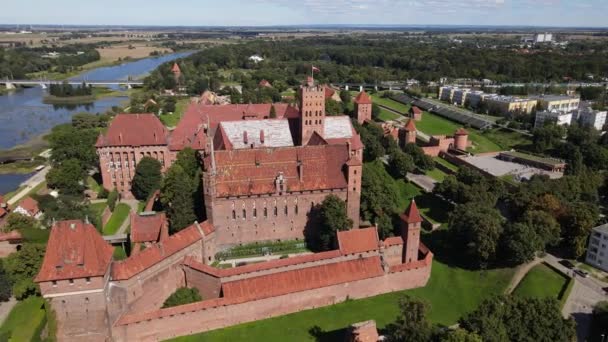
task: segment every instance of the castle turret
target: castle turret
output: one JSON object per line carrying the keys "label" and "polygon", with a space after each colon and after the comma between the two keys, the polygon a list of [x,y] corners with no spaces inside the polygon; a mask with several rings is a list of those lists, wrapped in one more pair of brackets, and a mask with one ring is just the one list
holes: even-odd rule
{"label": "castle turret", "polygon": [[414,119],[410,119],[404,128],[404,134],[402,145],[408,144],[411,143],[416,143],[417,129],[414,122]]}
{"label": "castle turret", "polygon": [[315,131],[322,137],[324,136],[325,106],[325,91],[323,87],[315,85],[313,77],[309,77],[306,84],[300,87],[300,131],[301,145],[306,145]]}
{"label": "castle turret", "polygon": [[371,121],[372,117],[372,99],[364,90],[358,94],[354,101],[355,105],[355,113],[358,124],[362,124],[366,121]]}
{"label": "castle turret", "polygon": [[404,214],[401,215],[401,234],[404,242],[403,257],[403,263],[410,263],[418,260],[418,255],[420,240],[420,234],[422,219],[417,207],[415,200],[413,200]]}
{"label": "castle turret", "polygon": [[455,147],[456,149],[466,151],[466,150],[468,146],[468,134],[469,134],[465,129],[461,128],[459,128],[455,133],[454,137],[455,141]]}

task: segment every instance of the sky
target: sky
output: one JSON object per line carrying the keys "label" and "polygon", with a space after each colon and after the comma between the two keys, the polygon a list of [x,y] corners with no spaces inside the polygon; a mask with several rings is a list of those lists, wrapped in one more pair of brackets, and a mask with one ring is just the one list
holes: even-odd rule
{"label": "sky", "polygon": [[0,24],[51,24],[106,25],[211,26],[259,26],[282,25],[334,24],[415,25],[500,25],[608,27],[608,0],[247,0],[43,0],[0,0]]}

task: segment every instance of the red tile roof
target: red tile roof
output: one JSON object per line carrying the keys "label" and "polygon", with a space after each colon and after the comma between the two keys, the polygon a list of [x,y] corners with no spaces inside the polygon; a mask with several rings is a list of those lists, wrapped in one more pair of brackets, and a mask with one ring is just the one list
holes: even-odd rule
{"label": "red tile roof", "polygon": [[[224,151],[215,151],[216,179],[216,192],[219,197],[276,193],[275,181],[282,171],[287,192],[300,191],[342,189],[347,187],[347,179],[342,169],[349,157],[349,152],[345,145],[326,145],[322,146],[290,147],[285,148]],[[211,170],[211,157],[206,157],[205,166],[207,170]],[[301,163],[302,175],[300,172],[299,163]]]}
{"label": "red tile roof", "polygon": [[2,207],[0,207],[0,218],[5,216],[7,213],[7,211]]}
{"label": "red tile roof", "polygon": [[272,84],[268,81],[265,79],[264,79],[260,81],[258,85],[261,87],[272,87]]}
{"label": "red tile roof", "polygon": [[407,208],[405,213],[401,215],[401,218],[407,223],[419,223],[423,221],[416,204],[415,200],[412,200],[408,208]]}
{"label": "red tile roof", "polygon": [[160,234],[163,227],[166,229],[166,218],[164,213],[156,213],[144,214],[130,213],[131,241],[135,243],[152,242],[156,242],[160,241]]}
{"label": "red tile roof", "polygon": [[144,146],[167,145],[169,132],[158,118],[153,114],[118,114],[112,121],[106,133],[100,135],[95,147],[118,146]]}
{"label": "red tile roof", "polygon": [[372,104],[372,100],[370,96],[364,91],[363,91],[359,93],[355,99],[354,102],[358,104]]}
{"label": "red tile roof", "polygon": [[405,130],[409,132],[413,132],[417,131],[414,121],[414,119],[409,119],[408,122],[405,127]]}
{"label": "red tile roof", "polygon": [[383,243],[385,247],[387,247],[395,245],[403,245],[404,243],[403,238],[399,236],[395,236],[397,237],[390,237],[384,240]]}
{"label": "red tile roof", "polygon": [[[270,114],[270,109],[273,104],[240,104],[218,105],[211,105],[192,103],[172,133],[169,146],[171,150],[180,150],[187,146],[197,150],[206,149],[206,143],[205,128],[208,128],[212,133],[216,130],[220,122],[233,121],[240,121],[246,116],[250,118],[261,119],[268,118]],[[280,103],[274,103],[277,118],[283,118],[294,119],[299,117],[299,113],[298,109],[288,104]]]}
{"label": "red tile roof", "polygon": [[112,268],[112,280],[124,280],[129,279],[163,260],[180,251],[198,241],[203,237],[199,231],[197,225],[194,224],[189,227],[171,236],[164,241],[147,248],[135,255],[133,255],[123,261],[115,262]]}
{"label": "red tile roof", "polygon": [[18,207],[20,207],[26,211],[32,216],[36,216],[40,211],[40,210],[38,206],[38,202],[32,198],[28,196],[19,203]]}
{"label": "red tile roof", "polygon": [[58,222],[52,227],[43,262],[35,281],[40,282],[102,276],[107,272],[113,253],[113,247],[105,242],[102,237],[93,225],[76,220]]}
{"label": "red tile roof", "polygon": [[174,73],[181,73],[181,70],[178,64],[176,63],[175,62],[171,70]]}
{"label": "red tile roof", "polygon": [[458,128],[460,129],[456,130],[455,135],[467,135],[469,134],[468,131],[463,128]]}
{"label": "red tile roof", "polygon": [[3,196],[0,194],[0,205],[3,204],[7,203],[6,202]]}
{"label": "red tile roof", "polygon": [[330,87],[328,86],[324,86],[324,89],[325,99],[328,99],[333,97],[336,91]]}
{"label": "red tile roof", "polygon": [[229,282],[222,284],[222,292],[226,298],[238,298],[246,301],[255,300],[314,289],[358,280],[376,277],[383,275],[383,270],[381,266],[381,261],[379,256],[375,256],[368,258],[362,258],[282,272],[265,275]]}
{"label": "red tile roof", "polygon": [[413,114],[421,114],[422,112],[423,111],[419,108],[415,106],[412,106],[411,109],[410,109]]}
{"label": "red tile roof", "polygon": [[6,241],[13,242],[17,242],[22,240],[22,236],[20,232],[16,230],[14,230],[7,233],[1,233],[0,236],[0,241]]}
{"label": "red tile roof", "polygon": [[337,235],[339,248],[340,252],[345,255],[348,254],[353,254],[366,252],[376,250],[379,248],[379,240],[377,230],[374,226],[370,228],[358,229],[354,229],[346,231],[338,231]]}

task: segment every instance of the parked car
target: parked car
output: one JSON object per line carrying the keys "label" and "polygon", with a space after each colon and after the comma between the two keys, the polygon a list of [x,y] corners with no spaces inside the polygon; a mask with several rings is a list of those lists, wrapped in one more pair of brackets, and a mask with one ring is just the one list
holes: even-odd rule
{"label": "parked car", "polygon": [[574,272],[580,276],[584,278],[587,278],[589,275],[589,273],[585,271],[579,269],[575,269]]}
{"label": "parked car", "polygon": [[558,262],[569,269],[572,269],[576,266],[573,263],[568,260],[564,259]]}

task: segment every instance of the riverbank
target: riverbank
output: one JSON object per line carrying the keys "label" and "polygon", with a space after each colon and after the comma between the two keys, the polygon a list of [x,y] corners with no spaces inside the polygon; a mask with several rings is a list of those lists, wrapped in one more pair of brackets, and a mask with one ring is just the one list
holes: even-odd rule
{"label": "riverbank", "polygon": [[[49,143],[45,139],[46,134],[36,136],[36,137],[24,144],[16,146],[13,148],[4,150],[0,150],[0,162],[4,162],[0,166],[0,174],[25,174],[33,172],[36,167],[43,164],[43,160],[36,161],[34,158],[49,148]],[[7,161],[15,161],[9,163]]]}

